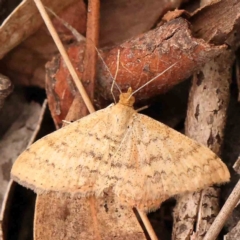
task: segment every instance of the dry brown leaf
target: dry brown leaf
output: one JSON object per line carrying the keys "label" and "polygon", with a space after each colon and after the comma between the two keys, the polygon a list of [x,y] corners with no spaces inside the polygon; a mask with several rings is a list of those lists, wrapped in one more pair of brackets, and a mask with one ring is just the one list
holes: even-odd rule
{"label": "dry brown leaf", "polygon": [[[43,22],[40,16],[33,0],[25,0],[19,4],[19,5],[3,23],[0,28],[0,46],[1,44],[0,53],[0,60],[7,53],[16,46],[32,34],[37,31],[37,29],[41,26]],[[57,1],[59,0],[42,0],[43,4],[47,6],[57,13],[66,7],[70,4],[76,0]]]}
{"label": "dry brown leaf", "polygon": [[198,9],[192,16],[189,20],[193,26],[193,29],[195,33],[195,36],[203,39],[216,45],[226,43],[231,46],[231,50],[238,49],[240,42],[240,34],[239,30],[240,26],[240,1],[236,0],[216,0],[211,2],[211,4]]}
{"label": "dry brown leaf", "polygon": [[[37,32],[24,41],[18,46],[5,56],[1,63],[2,67],[1,71],[6,75],[10,77],[16,85],[22,84],[28,86],[30,85],[39,86],[43,88],[45,87],[45,65],[52,57],[58,53],[57,49],[52,39],[47,30],[45,25],[42,25],[37,31]],[[56,9],[52,2],[46,5],[58,14],[60,18],[73,26],[78,31],[83,34],[85,33],[86,15],[86,9],[85,5],[83,1],[75,1],[75,2],[71,0],[68,7],[64,7],[64,8],[60,13],[57,7]],[[54,23],[64,43],[67,44],[75,39],[69,31],[59,20],[55,18]],[[24,7],[24,12],[32,9],[25,9]],[[42,19],[38,21],[42,23]],[[14,18],[15,14],[11,17]],[[34,5],[34,1],[30,0],[32,1]],[[48,15],[52,16],[51,14]]]}
{"label": "dry brown leaf", "polygon": [[100,36],[100,47],[111,46],[117,45],[130,38],[150,30],[164,14],[169,10],[174,9],[179,7],[182,1],[183,0],[147,0],[149,1],[141,0],[134,1],[124,0],[116,0],[112,1],[105,0],[101,1]]}
{"label": "dry brown leaf", "polygon": [[2,174],[0,176],[1,181],[0,194],[0,210],[1,208],[0,219],[1,224],[0,227],[0,234],[5,240],[7,235],[9,223],[8,208],[8,204],[10,204],[11,198],[12,184],[12,180],[10,180],[10,170],[13,163],[18,156],[27,146],[33,142],[39,129],[39,126],[46,108],[46,100],[42,107],[38,104],[33,102],[30,104],[26,102],[22,102],[17,95],[13,94],[12,98],[8,101],[6,107],[5,105],[4,111],[7,111],[8,103],[11,110],[11,99],[13,100],[16,108],[16,101],[21,101],[22,107],[21,105],[22,110],[9,129],[1,139],[0,144],[1,157],[0,161],[0,165],[2,170]]}
{"label": "dry brown leaf", "polygon": [[[90,202],[88,198],[67,198],[63,196],[58,196],[54,193],[50,193],[38,196],[36,204],[35,227],[35,240],[49,239],[51,235],[51,240],[68,239],[82,239],[93,240],[97,239],[100,234],[101,239],[108,240],[116,239],[117,240],[127,239],[136,240],[142,240],[146,239],[144,234],[131,208],[120,205],[111,195],[107,194],[102,197],[95,200],[96,216],[92,215]],[[97,230],[94,226],[94,217],[97,224]]]}

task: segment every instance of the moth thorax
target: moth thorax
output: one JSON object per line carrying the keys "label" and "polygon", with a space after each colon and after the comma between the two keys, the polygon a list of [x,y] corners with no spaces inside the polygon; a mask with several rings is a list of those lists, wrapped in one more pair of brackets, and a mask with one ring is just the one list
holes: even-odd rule
{"label": "moth thorax", "polygon": [[131,97],[132,92],[132,88],[130,87],[126,93],[121,93],[120,96],[119,103],[126,106],[133,107],[134,101],[135,103],[135,99],[132,95]]}

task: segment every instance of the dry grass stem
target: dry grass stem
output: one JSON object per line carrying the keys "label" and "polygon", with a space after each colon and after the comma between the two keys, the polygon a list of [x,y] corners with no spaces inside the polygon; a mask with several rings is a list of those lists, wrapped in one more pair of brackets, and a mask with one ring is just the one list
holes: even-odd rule
{"label": "dry grass stem", "polygon": [[137,210],[146,229],[151,239],[152,240],[158,240],[158,239],[154,231],[148,218],[145,212],[144,212],[139,209],[137,209]]}
{"label": "dry grass stem", "polygon": [[49,17],[41,1],[39,0],[34,0],[38,9],[55,43],[64,60],[75,83],[90,113],[93,113],[95,110],[90,99],[89,99],[88,95],[85,90],[73,66],[72,65],[64,47]]}
{"label": "dry grass stem", "polygon": [[223,227],[226,221],[234,209],[240,199],[240,179],[232,191],[232,192],[227,200],[216,218],[211,226],[204,239],[205,240],[215,240]]}

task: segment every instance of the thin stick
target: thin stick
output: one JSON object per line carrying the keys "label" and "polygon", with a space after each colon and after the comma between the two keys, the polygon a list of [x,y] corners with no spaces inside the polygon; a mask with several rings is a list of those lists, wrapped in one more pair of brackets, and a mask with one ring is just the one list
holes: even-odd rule
{"label": "thin stick", "polygon": [[209,229],[205,237],[204,236],[204,240],[215,240],[220,232],[226,221],[236,206],[240,198],[240,180],[239,180],[235,187],[222,208],[218,215]]}
{"label": "thin stick", "polygon": [[146,213],[137,208],[137,210],[139,214],[146,229],[151,239],[152,240],[158,240],[158,239],[152,227],[146,214]]}
{"label": "thin stick", "polygon": [[117,65],[114,78],[111,86],[111,93],[115,103],[116,105],[116,100],[114,94],[113,93],[113,89],[115,82],[116,84],[116,79],[118,72],[119,68],[119,64],[120,50],[118,50],[117,59]]}
{"label": "thin stick", "polygon": [[[90,83],[88,87],[91,99],[94,99],[95,82],[96,74],[97,54],[95,50],[95,49],[98,45],[99,35],[99,24],[100,4],[100,0],[88,0],[87,26],[86,35],[86,47],[84,57],[84,68],[83,77],[82,77],[84,81],[89,81]],[[90,199],[89,204],[92,216],[92,219],[93,227],[95,235],[94,239],[98,240],[102,239],[97,216],[97,207],[96,205],[97,201],[97,197],[93,196],[90,196]]]}
{"label": "thin stick", "polygon": [[95,82],[96,76],[97,54],[95,50],[95,49],[98,45],[99,33],[99,24],[100,4],[100,0],[88,0],[87,24],[86,37],[86,48],[84,56],[84,70],[83,75],[82,77],[83,81],[88,81],[91,83],[88,87],[89,92],[91,99],[94,99]]}
{"label": "thin stick", "polygon": [[49,31],[57,47],[63,58],[72,77],[76,86],[82,97],[84,102],[86,105],[90,113],[92,113],[95,111],[91,101],[88,96],[88,95],[85,90],[82,83],[78,77],[78,76],[75,70],[70,61],[66,51],[54,27],[53,26],[51,21],[41,1],[39,0],[34,0],[37,7]]}

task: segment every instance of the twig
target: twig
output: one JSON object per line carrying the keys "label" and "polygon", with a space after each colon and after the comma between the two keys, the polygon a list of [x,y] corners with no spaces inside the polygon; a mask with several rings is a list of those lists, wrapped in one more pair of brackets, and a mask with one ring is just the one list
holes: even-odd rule
{"label": "twig", "polygon": [[99,33],[99,21],[100,1],[98,0],[89,0],[88,3],[87,27],[86,40],[86,49],[84,57],[84,66],[83,81],[90,82],[89,88],[90,86],[89,92],[92,99],[93,99],[96,73],[97,53],[95,49],[98,45]]}
{"label": "twig", "polygon": [[137,208],[137,210],[146,229],[151,239],[152,240],[158,240],[158,239],[151,225],[147,216],[145,212],[142,211]]}
{"label": "twig", "polygon": [[[219,155],[221,154],[221,146],[223,141],[225,122],[226,124],[226,113],[230,96],[229,85],[231,75],[232,53],[228,51],[222,51],[221,55],[216,59],[210,61],[202,67],[201,71],[194,75],[191,90],[189,96],[188,108],[185,129],[185,134],[189,137],[207,146],[214,152]],[[190,193],[182,195],[178,198],[178,202],[174,212],[174,222],[172,239],[185,239],[194,234],[195,231],[198,236],[198,240],[202,240],[206,234],[212,223],[219,212],[219,201],[220,187],[209,187],[204,189],[200,192]]]}
{"label": "twig", "polygon": [[[84,70],[82,78],[83,82],[85,82],[89,83],[88,86],[88,92],[90,95],[90,97],[93,101],[94,97],[95,82],[96,72],[97,54],[95,49],[98,45],[99,33],[99,18],[100,4],[99,0],[89,0],[88,3],[87,25],[86,36],[86,48],[84,56]],[[95,238],[101,240],[101,235],[99,231],[99,222],[98,224],[96,205],[97,199],[93,196],[91,196],[89,201],[90,211],[91,211],[91,215],[93,222],[93,227],[95,234]]]}
{"label": "twig", "polygon": [[91,113],[95,111],[91,101],[88,96],[75,70],[71,63],[64,47],[54,27],[53,26],[51,21],[41,1],[42,0],[34,0],[37,7],[49,31],[57,47],[63,58],[72,77],[87,107],[90,113]]}
{"label": "twig", "polygon": [[229,197],[222,208],[218,215],[209,229],[204,239],[205,240],[215,240],[224,225],[224,224],[240,199],[240,180],[239,180]]}

